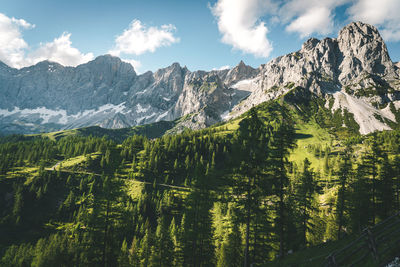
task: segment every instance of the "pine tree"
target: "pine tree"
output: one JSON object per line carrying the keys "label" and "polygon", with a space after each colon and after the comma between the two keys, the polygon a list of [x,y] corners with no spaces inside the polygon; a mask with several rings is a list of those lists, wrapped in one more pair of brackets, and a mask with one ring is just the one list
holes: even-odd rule
{"label": "pine tree", "polygon": [[394,171],[389,161],[388,157],[385,153],[383,156],[382,165],[380,168],[378,176],[379,182],[377,189],[377,199],[378,213],[382,220],[392,215],[395,201],[394,186]]}
{"label": "pine tree", "polygon": [[301,231],[302,235],[301,238],[303,246],[307,246],[307,232],[311,231],[311,227],[310,222],[312,213],[315,209],[313,205],[314,195],[317,191],[317,185],[314,179],[314,173],[312,169],[309,168],[311,164],[306,157],[303,164],[303,170],[299,178],[299,182],[296,197],[301,216]]}
{"label": "pine tree", "polygon": [[168,226],[165,222],[165,216],[161,215],[157,222],[157,226],[154,245],[151,257],[151,261],[150,265],[155,266],[173,266],[173,258],[174,246],[171,234],[169,231]]}
{"label": "pine tree", "polygon": [[338,230],[337,234],[337,238],[341,240],[341,233],[345,222],[344,219],[344,213],[346,209],[345,203],[347,202],[346,197],[348,182],[351,178],[352,174],[352,164],[351,160],[352,150],[348,144],[345,149],[342,155],[342,160],[339,165],[339,170],[337,174],[339,181],[339,187],[337,199],[336,210]]}
{"label": "pine tree", "polygon": [[233,178],[234,183],[233,187],[235,196],[244,196],[237,199],[242,215],[246,228],[246,233],[244,253],[244,265],[249,266],[253,262],[253,258],[249,251],[255,247],[250,248],[250,240],[252,224],[257,216],[262,202],[266,196],[270,194],[268,183],[270,178],[264,169],[269,157],[267,129],[263,121],[259,118],[256,110],[252,107],[249,117],[242,120],[239,125],[239,129],[234,141],[235,141],[237,151],[239,168],[236,169]]}
{"label": "pine tree", "polygon": [[364,166],[362,164],[357,167],[357,171],[352,180],[350,186],[351,189],[349,206],[350,212],[349,211],[350,226],[354,232],[361,232],[364,228],[368,226],[371,216],[371,189],[369,181],[366,177],[365,170]]}
{"label": "pine tree", "polygon": [[150,265],[150,261],[153,243],[154,241],[153,234],[149,226],[147,226],[145,230],[145,233],[143,238],[140,243],[140,266],[146,267]]}
{"label": "pine tree", "polygon": [[287,194],[287,188],[289,181],[287,171],[289,166],[287,158],[289,156],[290,152],[295,146],[295,131],[293,122],[286,108],[283,103],[278,106],[277,122],[274,125],[273,134],[270,134],[269,145],[271,157],[269,162],[270,170],[274,187],[273,188],[273,194],[278,197],[275,203],[275,225],[277,229],[275,231],[279,240],[279,254],[280,258],[283,258],[285,253],[285,233],[288,226],[288,220],[286,202],[285,198]]}
{"label": "pine tree", "polygon": [[377,206],[377,202],[376,195],[377,189],[378,167],[381,161],[382,152],[377,141],[377,134],[374,132],[371,138],[368,143],[368,150],[363,154],[362,160],[361,167],[364,178],[369,180],[368,182],[371,194],[371,225],[375,225],[376,220]]}
{"label": "pine tree", "polygon": [[126,267],[130,266],[129,259],[129,253],[126,240],[124,239],[123,243],[122,243],[120,252],[118,258],[118,266],[125,267]]}
{"label": "pine tree", "polygon": [[213,233],[211,211],[213,198],[211,196],[209,191],[212,186],[209,181],[213,179],[207,178],[206,173],[211,176],[213,171],[207,171],[202,164],[199,163],[196,167],[195,176],[195,181],[192,190],[186,199],[185,211],[181,227],[182,231],[181,242],[182,242],[183,264],[185,266],[200,266],[212,264],[214,261],[214,256]]}
{"label": "pine tree", "polygon": [[400,156],[398,155],[396,155],[393,161],[393,165],[392,163],[393,169],[394,182],[395,200],[395,208],[397,212],[400,212]]}

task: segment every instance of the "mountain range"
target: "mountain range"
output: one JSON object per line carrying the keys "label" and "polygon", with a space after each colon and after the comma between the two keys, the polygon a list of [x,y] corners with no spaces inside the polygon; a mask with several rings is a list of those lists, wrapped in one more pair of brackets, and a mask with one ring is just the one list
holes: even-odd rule
{"label": "mountain range", "polygon": [[[333,112],[346,110],[353,115],[362,135],[378,130],[391,129],[391,123],[397,123],[396,115],[400,107],[400,64],[392,62],[385,44],[376,27],[360,22],[353,22],[341,29],[337,38],[327,38],[320,40],[313,38],[306,41],[298,51],[274,59],[256,69],[241,62],[232,69],[207,71],[191,71],[177,63],[154,72],[148,72],[138,75],[130,64],[110,55],[99,56],[94,60],[76,67],[66,67],[54,62],[44,61],[32,66],[20,69],[12,68],[0,62],[0,133],[34,133],[76,128],[96,125],[106,128],[122,128],[162,121],[171,121],[179,118],[178,129],[190,128],[195,129],[203,128],[238,116],[262,102],[284,96],[294,90],[313,95],[325,103],[325,107]],[[290,100],[296,105],[296,98]]]}

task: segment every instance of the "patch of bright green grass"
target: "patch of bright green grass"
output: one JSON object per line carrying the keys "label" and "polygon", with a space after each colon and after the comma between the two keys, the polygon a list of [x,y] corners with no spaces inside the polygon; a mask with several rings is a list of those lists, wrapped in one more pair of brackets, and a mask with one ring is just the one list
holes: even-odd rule
{"label": "patch of bright green grass", "polygon": [[37,134],[27,135],[28,136],[33,136],[33,137],[37,136],[46,137],[50,139],[51,140],[55,141],[63,137],[75,135],[78,133],[76,129],[71,129],[73,130],[65,130],[54,132],[45,133],[41,134]]}
{"label": "patch of bright green grass", "polygon": [[322,170],[324,162],[323,158],[316,157],[312,148],[314,146],[319,146],[324,149],[329,146],[332,152],[333,150],[333,137],[329,134],[327,130],[320,127],[317,123],[312,121],[306,122],[298,121],[296,125],[296,140],[297,146],[290,155],[289,160],[295,162],[299,166],[301,165],[306,157],[311,163],[311,167],[315,170]]}
{"label": "patch of bright green grass", "polygon": [[71,168],[77,165],[79,165],[85,162],[86,161],[88,156],[90,156],[93,160],[100,156],[101,154],[100,152],[97,152],[86,155],[82,155],[75,157],[66,159],[59,162],[53,166],[49,168],[46,168],[46,170],[54,170],[54,166],[57,171],[58,169],[59,171],[60,165],[62,169],[66,168],[67,169]]}
{"label": "patch of bright green grass", "polygon": [[222,136],[233,133],[239,128],[239,124],[242,119],[243,118],[237,118],[224,123],[223,125],[217,126],[214,128],[217,130],[216,134]]}
{"label": "patch of bright green grass", "polygon": [[144,189],[145,183],[133,180],[127,180],[126,182],[127,194],[134,200],[138,200],[141,196]]}
{"label": "patch of bright green grass", "polygon": [[11,178],[23,176],[29,176],[31,177],[37,175],[39,168],[39,167],[24,166],[22,167],[16,167],[14,168],[6,174],[7,179],[8,178]]}

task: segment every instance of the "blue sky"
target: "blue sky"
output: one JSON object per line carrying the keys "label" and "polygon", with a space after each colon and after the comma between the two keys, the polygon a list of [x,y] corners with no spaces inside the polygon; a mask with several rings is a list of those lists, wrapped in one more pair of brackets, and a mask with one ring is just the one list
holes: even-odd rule
{"label": "blue sky", "polygon": [[340,28],[353,20],[359,20],[376,25],[386,41],[392,61],[400,61],[400,17],[397,13],[400,8],[400,1],[396,0],[260,0],[163,0],[130,1],[126,0],[73,0],[65,1],[43,0],[2,0],[0,8],[0,60],[14,67],[18,68],[34,64],[46,59],[73,66],[86,62],[100,55],[110,53],[132,63],[140,73],[168,66],[175,62],[185,65],[191,70],[209,70],[226,66],[235,66],[241,60],[255,67],[265,63],[275,57],[300,49],[302,43],[310,37],[336,37]]}

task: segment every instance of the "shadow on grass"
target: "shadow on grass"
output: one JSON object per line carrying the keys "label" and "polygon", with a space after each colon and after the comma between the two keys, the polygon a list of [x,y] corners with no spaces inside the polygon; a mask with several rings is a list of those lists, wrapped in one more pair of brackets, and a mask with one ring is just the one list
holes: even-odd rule
{"label": "shadow on grass", "polygon": [[295,138],[298,139],[305,139],[313,137],[313,135],[309,134],[296,133]]}

